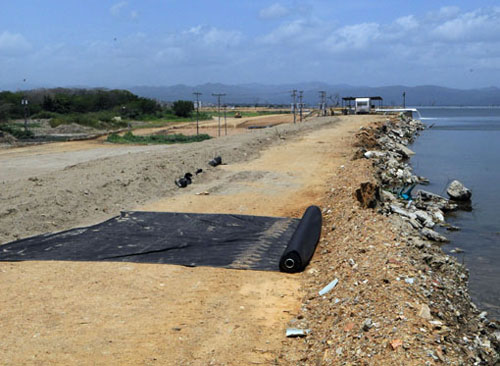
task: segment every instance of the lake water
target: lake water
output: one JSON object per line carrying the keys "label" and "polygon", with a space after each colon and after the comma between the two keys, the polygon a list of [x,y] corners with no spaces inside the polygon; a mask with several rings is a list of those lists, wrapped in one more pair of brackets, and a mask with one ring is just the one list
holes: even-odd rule
{"label": "lake water", "polygon": [[454,232],[439,230],[452,241],[442,248],[448,255],[453,248],[463,249],[464,253],[454,254],[460,262],[464,262],[470,272],[469,288],[473,300],[480,309],[488,311],[491,318],[500,319],[500,108],[450,108],[418,107],[422,121],[428,126],[434,127],[424,130],[411,147],[417,154],[410,160],[416,174],[430,178],[431,184],[421,188],[445,196],[447,184],[456,178],[473,191],[472,200],[473,208],[471,212],[459,211],[447,216],[447,223],[461,227],[462,231]]}

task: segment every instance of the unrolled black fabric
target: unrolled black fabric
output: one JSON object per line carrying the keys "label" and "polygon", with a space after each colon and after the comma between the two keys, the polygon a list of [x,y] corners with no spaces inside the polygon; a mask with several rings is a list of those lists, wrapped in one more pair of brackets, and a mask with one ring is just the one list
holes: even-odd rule
{"label": "unrolled black fabric", "polygon": [[[275,271],[280,269],[280,258],[293,241],[295,250],[301,258],[299,262],[306,266],[315,249],[297,249],[298,241],[307,236],[305,244],[310,246],[312,237],[302,234],[298,235],[296,230],[307,231],[303,224],[307,211],[302,220],[287,218],[242,215],[147,212],[137,212],[124,212],[120,215],[97,225],[23,239],[0,246],[0,261],[49,260],[76,261],[113,261],[175,264],[189,266],[209,266],[242,269],[267,270]],[[318,224],[313,219],[311,224]]]}

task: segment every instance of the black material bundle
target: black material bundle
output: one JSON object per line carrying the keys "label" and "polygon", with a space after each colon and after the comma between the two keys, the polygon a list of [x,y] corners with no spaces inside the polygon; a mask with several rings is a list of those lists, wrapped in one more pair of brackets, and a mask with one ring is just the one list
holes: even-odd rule
{"label": "black material bundle", "polygon": [[284,272],[293,273],[302,271],[308,264],[313,255],[318,242],[321,235],[322,217],[320,209],[316,206],[309,206],[305,212],[287,247],[284,252],[280,260],[279,266],[281,271]]}
{"label": "black material bundle", "polygon": [[175,180],[175,184],[180,188],[184,188],[188,185],[192,183],[192,174],[188,172],[184,175],[185,176]]}
{"label": "black material bundle", "polygon": [[222,164],[222,160],[220,156],[216,157],[208,162],[209,165],[213,167],[215,167],[221,164]]}
{"label": "black material bundle", "polygon": [[[47,260],[91,261],[115,261],[153,263],[164,263],[191,266],[210,266],[230,268],[295,272],[303,270],[311,258],[319,237],[315,235],[321,231],[321,215],[318,208],[313,207],[308,209],[301,220],[288,218],[240,215],[151,212],[126,212],[105,222],[90,227],[78,228],[62,232],[37,236],[12,242],[0,247],[0,261]],[[294,261],[292,266],[290,260]]]}

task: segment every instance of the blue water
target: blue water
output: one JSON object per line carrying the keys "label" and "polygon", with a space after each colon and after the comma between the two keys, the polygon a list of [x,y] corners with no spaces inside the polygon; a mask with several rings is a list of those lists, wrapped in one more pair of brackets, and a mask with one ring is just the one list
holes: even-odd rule
{"label": "blue water", "polygon": [[456,178],[473,191],[472,199],[473,207],[472,212],[458,211],[447,217],[448,223],[461,227],[461,231],[456,232],[440,231],[452,241],[442,249],[449,254],[451,249],[458,248],[464,249],[464,253],[455,255],[460,262],[464,262],[470,273],[469,287],[471,296],[478,307],[489,312],[491,318],[500,319],[500,108],[458,108],[418,107],[422,122],[433,127],[425,130],[412,146],[416,154],[411,161],[415,174],[430,178],[431,184],[423,189],[446,196],[446,186]]}

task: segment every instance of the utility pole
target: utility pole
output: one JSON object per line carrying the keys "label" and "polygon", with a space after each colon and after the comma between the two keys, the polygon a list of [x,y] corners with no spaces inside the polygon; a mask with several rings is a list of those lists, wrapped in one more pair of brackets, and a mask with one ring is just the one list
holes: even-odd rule
{"label": "utility pole", "polygon": [[226,112],[227,106],[225,103],[223,107],[224,111],[224,120],[225,132],[225,136],[227,136],[227,125]]}
{"label": "utility pole", "polygon": [[295,90],[292,90],[292,94],[291,95],[293,99],[292,106],[293,117],[294,125],[296,122],[296,102],[297,90],[293,89]]}
{"label": "utility pole", "polygon": [[403,92],[402,96],[403,94],[403,109],[405,109],[406,102],[405,98],[406,100],[406,92]]}
{"label": "utility pole", "polygon": [[21,99],[21,104],[23,105],[24,113],[24,126],[26,133],[28,130],[28,123],[27,119],[28,115],[28,101],[27,99],[23,97],[22,101]]}
{"label": "utility pole", "polygon": [[217,97],[218,101],[218,135],[220,138],[221,134],[221,123],[220,108],[221,104],[220,106],[221,97],[225,96],[227,94],[223,93],[212,93],[212,97],[213,96]]}
{"label": "utility pole", "polygon": [[303,91],[299,91],[299,121],[302,122],[303,120]]}
{"label": "utility pole", "polygon": [[323,116],[325,116],[326,108],[325,110],[326,104],[326,91],[319,91],[320,97],[320,114]]}
{"label": "utility pole", "polygon": [[199,105],[200,103],[199,98],[202,93],[200,92],[193,92],[193,93],[196,97],[196,127],[197,135],[199,135]]}

